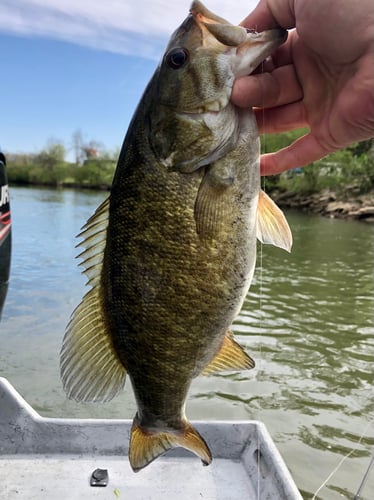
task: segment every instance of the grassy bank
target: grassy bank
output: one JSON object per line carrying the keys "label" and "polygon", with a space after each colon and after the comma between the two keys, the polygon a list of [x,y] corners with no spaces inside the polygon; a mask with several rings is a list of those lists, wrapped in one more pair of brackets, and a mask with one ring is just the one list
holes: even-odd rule
{"label": "grassy bank", "polygon": [[[333,191],[335,196],[342,200],[346,197],[360,196],[372,192],[374,188],[374,141],[365,141],[333,154],[304,168],[291,170],[280,175],[267,177],[265,183],[267,191],[307,197],[322,192]],[[44,185],[60,187],[68,186],[106,189],[110,188],[117,160],[113,157],[95,158],[88,159],[82,164],[67,163],[61,153],[62,148],[55,145],[48,151],[43,151],[36,155],[8,155],[8,176],[10,184],[27,185]],[[262,152],[276,151],[286,146],[301,135],[303,131],[272,135],[267,135],[262,138]]]}
{"label": "grassy bank", "polygon": [[8,162],[7,170],[9,183],[15,185],[37,185],[57,187],[74,187],[100,189],[109,189],[111,185],[116,163],[108,160],[91,159],[86,161],[83,165],[79,165],[62,161],[56,162],[47,167],[32,161],[28,162]]}
{"label": "grassy bank", "polygon": [[[308,196],[312,194],[328,190],[332,190],[340,197],[364,194],[373,190],[374,186],[374,141],[365,141],[332,154],[303,168],[290,170],[280,175],[267,177],[265,182],[268,190],[274,190]],[[301,135],[299,131],[271,136],[266,136],[262,142],[262,151],[266,153],[278,150],[286,146]]]}

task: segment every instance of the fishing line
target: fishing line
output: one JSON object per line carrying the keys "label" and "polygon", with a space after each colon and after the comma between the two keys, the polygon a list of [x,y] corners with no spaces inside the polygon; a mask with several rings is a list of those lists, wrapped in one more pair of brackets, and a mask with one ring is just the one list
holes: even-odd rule
{"label": "fishing line", "polygon": [[357,491],[356,495],[355,495],[353,500],[357,500],[359,499],[364,486],[365,486],[366,482],[368,478],[369,473],[374,464],[374,450],[370,461],[370,462],[362,480]]}
{"label": "fishing line", "polygon": [[[374,423],[370,421],[365,428],[359,439],[356,444],[356,447],[351,449],[339,462],[326,479],[316,491],[313,496],[311,500],[316,500],[318,493],[325,487],[328,482],[341,467],[346,460],[355,452],[358,450],[358,447],[365,436],[369,427]],[[357,493],[353,499],[358,499],[359,497],[360,489],[362,492],[362,488],[366,479],[371,466],[371,463],[370,463],[362,482]]]}
{"label": "fishing line", "polygon": [[[259,257],[260,265],[259,288],[259,310],[260,314],[259,321],[260,341],[259,352],[259,361],[258,374],[262,373],[261,372],[260,368],[262,364],[262,340],[263,318],[263,250],[263,243],[259,242],[260,248]],[[257,464],[257,499],[260,500],[260,490],[261,468],[260,464],[261,458],[261,445],[260,440],[258,435],[257,449],[258,447]],[[262,143],[265,150],[266,138],[266,134],[263,134],[260,143],[260,157],[261,155]],[[265,193],[265,175],[262,179],[260,176],[260,186]],[[262,115],[263,124],[265,119],[264,100],[263,98]],[[264,61],[261,64],[261,71],[264,72]],[[259,401],[260,406],[259,411],[261,415],[261,405],[261,398]]]}

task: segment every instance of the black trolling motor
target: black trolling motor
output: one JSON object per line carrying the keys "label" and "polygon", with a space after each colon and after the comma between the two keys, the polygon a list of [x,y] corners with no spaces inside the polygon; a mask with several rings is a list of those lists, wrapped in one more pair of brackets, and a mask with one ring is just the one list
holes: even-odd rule
{"label": "black trolling motor", "polygon": [[8,287],[11,255],[11,219],[9,197],[9,191],[6,170],[6,160],[5,155],[0,151],[0,319]]}

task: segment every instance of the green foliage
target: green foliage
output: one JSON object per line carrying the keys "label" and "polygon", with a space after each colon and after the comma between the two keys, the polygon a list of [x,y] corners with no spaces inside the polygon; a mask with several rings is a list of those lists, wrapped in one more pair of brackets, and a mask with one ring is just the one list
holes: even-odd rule
{"label": "green foliage", "polygon": [[334,154],[334,158],[338,165],[338,177],[339,185],[343,185],[348,188],[357,192],[362,193],[370,191],[374,186],[374,158],[373,149],[363,151],[360,155],[352,154],[350,149],[347,149]]}
{"label": "green foliage", "polygon": [[77,168],[75,172],[75,178],[77,183],[86,186],[109,186],[111,185],[115,167],[115,163],[113,160],[105,159],[92,159],[86,161],[82,166]]}
{"label": "green foliage", "polygon": [[358,157],[362,155],[367,154],[371,151],[373,151],[373,140],[369,139],[352,145],[347,148],[352,154],[353,156]]}
{"label": "green foliage", "polygon": [[104,152],[99,143],[92,141],[88,144],[87,148],[93,151],[93,157],[83,161],[85,156],[76,153],[83,152],[86,147],[83,143],[80,131],[76,131],[73,135],[75,153],[78,159],[77,163],[69,163],[65,161],[66,150],[63,144],[58,140],[51,138],[47,141],[46,147],[37,154],[11,154],[7,155],[7,169],[9,182],[17,184],[30,184],[60,186],[70,186],[89,187],[108,188],[111,184],[117,158],[116,152]]}
{"label": "green foliage", "polygon": [[[355,144],[345,149],[336,152],[324,158],[305,167],[291,170],[280,175],[267,177],[266,184],[268,190],[276,189],[308,195],[326,189],[334,190],[341,193],[349,193],[362,194],[371,191],[374,187],[374,145],[373,140]],[[306,130],[275,135],[268,135],[262,139],[262,152],[268,152],[275,151],[287,146],[307,131]]]}
{"label": "green foliage", "polygon": [[8,160],[7,165],[7,170],[9,182],[15,184],[33,184],[37,185],[66,186],[98,187],[103,188],[110,187],[115,167],[115,161],[106,159],[98,159],[86,161],[82,166],[62,161],[48,162],[40,162],[40,155],[38,155],[30,162],[16,161]]}
{"label": "green foliage", "polygon": [[65,156],[65,148],[62,144],[56,143],[49,143],[46,149],[42,150],[35,158],[35,162],[39,164],[43,167],[52,169],[57,165],[64,162]]}
{"label": "green foliage", "polygon": [[[280,175],[266,177],[266,188],[269,192],[274,189],[305,194],[310,194],[325,189],[331,189],[342,193],[346,192],[363,193],[368,192],[374,188],[374,142],[370,140],[350,146],[304,168],[291,170]],[[49,140],[46,148],[36,155],[7,155],[7,162],[8,178],[11,183],[20,184],[42,184],[60,186],[73,186],[101,188],[111,186],[113,176],[118,155],[118,151],[111,153],[102,153],[100,157],[87,159],[83,164],[65,162],[65,147],[54,140]],[[287,146],[307,131],[300,130],[286,133],[272,135],[268,134],[261,137],[261,149],[263,153],[275,151]]]}
{"label": "green foliage", "polygon": [[265,134],[261,135],[260,139],[261,143],[261,153],[263,154],[276,151],[286,147],[303,135],[307,134],[307,129],[301,129],[293,131],[276,134]]}

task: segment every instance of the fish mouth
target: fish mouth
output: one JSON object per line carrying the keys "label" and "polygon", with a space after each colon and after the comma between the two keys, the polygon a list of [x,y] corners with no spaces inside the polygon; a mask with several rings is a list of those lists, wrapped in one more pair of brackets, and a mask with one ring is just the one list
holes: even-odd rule
{"label": "fish mouth", "polygon": [[[213,49],[224,54],[231,54],[232,60],[232,69],[234,78],[251,74],[272,52],[276,48],[286,41],[288,34],[287,30],[280,28],[259,32],[253,30],[249,30],[241,26],[235,26],[207,10],[200,2],[194,1],[191,10],[191,14],[200,28],[203,42],[203,46]],[[229,104],[229,93],[223,92],[218,99],[201,103],[197,108],[189,109],[183,109],[180,114],[187,115],[191,118],[197,117],[202,114],[208,113],[215,114],[220,112]]]}
{"label": "fish mouth", "polygon": [[204,46],[213,48],[223,53],[231,51],[236,48],[236,57],[233,65],[234,77],[248,75],[254,71],[254,69],[270,55],[272,51],[286,41],[288,34],[287,30],[279,28],[258,32],[254,30],[249,30],[241,26],[237,26],[232,24],[208,10],[200,1],[196,0],[191,5],[190,12],[201,31]]}
{"label": "fish mouth", "polygon": [[215,14],[204,6],[199,0],[194,0],[191,5],[190,9],[190,13],[194,16],[198,17],[200,20],[213,23],[222,24],[231,24],[227,20]]}
{"label": "fish mouth", "polygon": [[194,109],[186,110],[181,111],[179,114],[186,115],[191,118],[198,118],[201,114],[205,114],[209,113],[214,115],[218,113],[227,106],[229,100],[226,95],[222,95],[219,99],[215,100],[209,101]]}
{"label": "fish mouth", "polygon": [[238,46],[236,50],[237,60],[237,65],[235,69],[235,77],[238,77],[251,74],[273,51],[287,40],[288,34],[287,30],[281,28],[277,28],[257,33],[259,32],[249,30],[247,33],[246,40]]}
{"label": "fish mouth", "polygon": [[247,31],[243,26],[236,26],[224,19],[216,15],[210,11],[199,1],[195,0],[192,4],[190,9],[190,13],[199,27],[202,33],[204,43],[202,44],[205,46],[213,46],[216,40],[226,46],[233,47],[237,46],[246,41]]}

